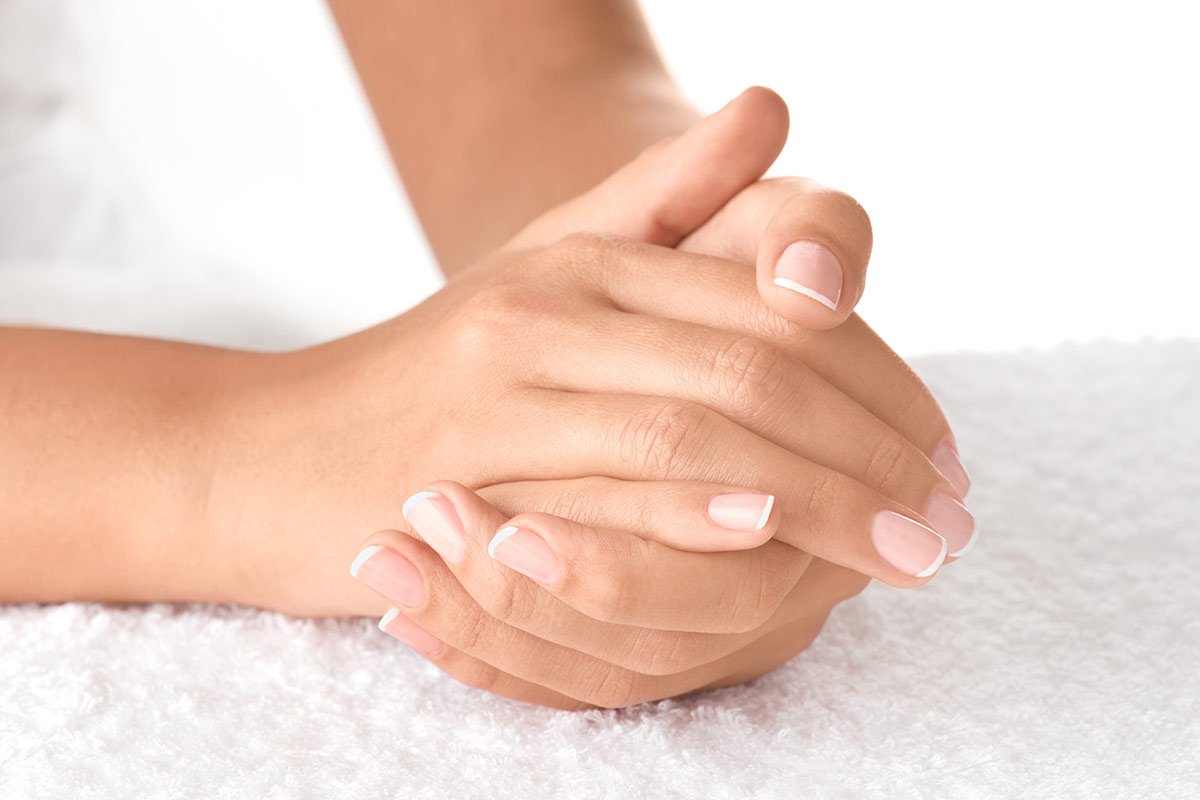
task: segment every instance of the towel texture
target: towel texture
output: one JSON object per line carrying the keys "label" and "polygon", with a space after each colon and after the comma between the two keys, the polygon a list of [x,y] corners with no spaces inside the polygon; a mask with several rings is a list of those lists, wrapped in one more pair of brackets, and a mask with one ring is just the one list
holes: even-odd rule
{"label": "towel texture", "polygon": [[568,713],[530,707],[463,688],[374,627],[374,620],[307,621],[241,608],[205,606],[19,606],[0,609],[0,798],[355,798],[416,797],[1194,798],[1200,795],[1200,535],[1200,341],[1127,345],[1103,343],[1005,355],[958,354],[923,359],[916,365],[945,403],[975,482],[970,499],[983,533],[975,549],[921,590],[903,591],[877,585],[835,610],[822,636],[804,655],[751,685],[621,711]]}

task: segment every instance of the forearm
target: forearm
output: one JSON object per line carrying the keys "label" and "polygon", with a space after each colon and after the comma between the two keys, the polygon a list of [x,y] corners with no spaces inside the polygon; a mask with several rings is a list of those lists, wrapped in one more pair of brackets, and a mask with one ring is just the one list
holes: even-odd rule
{"label": "forearm", "polygon": [[49,330],[0,327],[0,602],[203,600],[226,600],[228,587],[218,576],[226,575],[230,554],[212,532],[208,490],[217,449],[210,413],[212,401],[238,373],[252,370],[255,355],[160,341]]}
{"label": "forearm", "polygon": [[345,570],[360,532],[394,526],[400,517],[396,486],[404,481],[403,450],[379,438],[403,407],[363,378],[384,372],[402,384],[403,372],[392,359],[366,366],[358,355],[380,338],[399,334],[400,326],[392,324],[320,346],[287,354],[261,354],[144,339],[50,330],[0,327],[0,603],[87,601],[138,602],[210,601],[252,604],[304,614],[354,613],[372,593],[352,581]]}
{"label": "forearm", "polygon": [[478,0],[415,0],[398,4],[379,0],[329,0],[405,187],[445,273],[451,275],[503,242],[538,214],[594,185],[654,141],[681,132],[699,117],[671,81],[634,2],[575,3],[529,0],[489,3]]}

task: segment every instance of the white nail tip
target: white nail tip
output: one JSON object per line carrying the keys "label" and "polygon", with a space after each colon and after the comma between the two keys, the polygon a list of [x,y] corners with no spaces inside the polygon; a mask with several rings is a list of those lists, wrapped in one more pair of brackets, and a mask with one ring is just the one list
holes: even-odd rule
{"label": "white nail tip", "polygon": [[763,529],[769,518],[775,499],[775,495],[769,495],[762,513],[754,530],[759,531]]}
{"label": "white nail tip", "polygon": [[357,579],[359,570],[363,564],[378,552],[383,549],[381,546],[368,546],[361,551],[355,559],[350,568],[350,574]]}
{"label": "white nail tip", "polygon": [[518,528],[510,525],[503,528],[497,532],[489,544],[487,549],[490,558],[495,558],[495,548],[502,542],[517,532]]}
{"label": "white nail tip", "polygon": [[949,556],[956,558],[962,557],[972,549],[978,537],[978,530],[976,529],[968,540],[961,549],[953,553],[949,553]]}
{"label": "white nail tip", "polygon": [[818,292],[795,281],[786,278],[778,277],[773,279],[774,284],[797,292],[818,302],[831,309],[836,309],[837,303]]}
{"label": "white nail tip", "polygon": [[399,609],[395,608],[391,608],[381,619],[378,624],[379,630],[386,632],[388,624],[396,618],[400,614]]}
{"label": "white nail tip", "polygon": [[402,514],[406,521],[408,520],[408,514],[411,507],[417,503],[422,502],[430,498],[440,496],[437,492],[423,491],[414,494],[407,499],[403,505],[401,510]]}
{"label": "white nail tip", "polygon": [[923,578],[934,574],[943,564],[947,555],[948,545],[946,539],[935,533],[941,541],[941,549],[939,555],[929,567],[914,576],[918,578]]}

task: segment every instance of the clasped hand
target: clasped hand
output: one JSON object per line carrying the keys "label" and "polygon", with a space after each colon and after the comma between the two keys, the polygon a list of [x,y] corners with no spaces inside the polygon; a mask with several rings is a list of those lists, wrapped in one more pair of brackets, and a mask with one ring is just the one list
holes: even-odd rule
{"label": "clasped hand", "polygon": [[[303,417],[317,447],[291,468],[325,489],[305,493],[291,503],[318,552],[338,555],[361,584],[298,561],[262,572],[260,603],[313,613],[386,613],[381,625],[462,682],[510,697],[557,707],[621,706],[749,680],[783,663],[812,642],[833,605],[858,593],[871,577],[898,587],[920,586],[971,543],[975,526],[961,502],[968,486],[947,423],[927,387],[851,310],[862,290],[871,235],[865,216],[851,199],[802,180],[756,181],[781,147],[779,99],[762,91],[748,93],[688,133],[654,148],[596,189],[548,214],[405,315],[366,332],[298,355],[283,375],[294,398],[299,384],[339,387],[334,393],[311,392]],[[844,272],[833,306],[771,279],[780,255],[792,241],[816,242]],[[353,523],[385,528],[354,545]],[[277,390],[268,385],[257,404],[268,407]]]}

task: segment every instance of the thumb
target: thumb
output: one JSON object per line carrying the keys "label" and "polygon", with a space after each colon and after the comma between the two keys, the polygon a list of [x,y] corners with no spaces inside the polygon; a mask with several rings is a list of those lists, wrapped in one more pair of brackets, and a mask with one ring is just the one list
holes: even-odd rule
{"label": "thumb", "polygon": [[776,93],[763,87],[751,87],[713,114],[701,120],[679,136],[659,141],[596,187],[542,215],[514,237],[507,247],[517,248],[546,245],[576,231],[604,231],[655,245],[674,246],[699,227],[739,192],[762,176],[780,153],[789,133],[787,105]]}

